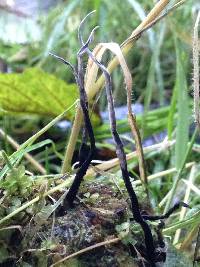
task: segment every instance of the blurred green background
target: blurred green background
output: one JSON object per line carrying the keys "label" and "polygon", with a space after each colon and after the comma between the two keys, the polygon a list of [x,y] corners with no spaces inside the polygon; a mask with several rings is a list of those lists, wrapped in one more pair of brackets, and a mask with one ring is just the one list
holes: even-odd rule
{"label": "blurred green background", "polygon": [[[0,0],[0,67],[2,72],[15,73],[19,74],[31,67],[37,68],[24,74],[20,79],[26,83],[21,90],[26,94],[34,87],[33,99],[37,98],[35,91],[41,92],[44,85],[48,83],[53,93],[53,87],[56,96],[59,87],[66,88],[71,84],[73,91],[74,78],[70,70],[50,56],[48,52],[52,52],[76,64],[76,54],[80,46],[77,36],[77,29],[82,19],[92,10],[96,10],[95,14],[88,18],[84,28],[84,35],[86,39],[90,31],[97,25],[101,26],[95,33],[95,39],[91,48],[100,42],[116,42],[121,44],[141,22],[158,1],[114,0],[116,1],[96,0],[41,1],[37,0],[28,1],[22,0]],[[139,104],[145,112],[143,116],[138,116],[138,122],[143,137],[153,137],[154,140],[146,145],[160,141],[160,137],[157,138],[156,134],[167,130],[169,140],[174,136],[174,130],[179,129],[176,137],[180,140],[178,154],[187,145],[189,128],[193,122],[192,111],[192,67],[190,58],[192,54],[192,37],[193,27],[200,5],[198,1],[189,0],[142,35],[140,39],[136,42],[126,58],[133,78],[133,105]],[[8,101],[7,106],[13,108],[12,116],[8,113],[1,115],[0,125],[6,132],[15,136],[16,140],[20,143],[47,123],[53,117],[63,111],[54,105],[53,98],[49,99],[47,93],[43,98],[44,112],[36,106],[31,107],[33,100],[24,106],[19,103],[15,104],[16,98],[12,99],[12,103]],[[123,77],[119,67],[112,73],[113,91],[116,106],[126,106],[126,96]],[[110,137],[109,123],[105,122],[99,125],[100,118],[96,121],[95,134],[100,147],[103,141],[105,146],[109,146],[105,139]],[[57,149],[63,153],[66,137],[66,133],[54,127],[47,137],[56,141]],[[118,120],[119,132],[123,134],[129,131],[126,115],[120,115],[120,108],[117,112],[120,119]],[[98,109],[106,112],[107,104],[104,89],[98,102]],[[0,100],[0,108],[5,109],[5,95],[9,90],[8,86],[4,91],[4,95]],[[71,104],[77,97],[77,93],[72,98],[70,89],[67,96]],[[0,85],[3,89],[3,83],[9,79],[1,73]],[[105,64],[111,59],[112,55],[108,52],[104,58]],[[8,153],[10,148],[1,140],[1,145]],[[37,157],[39,161],[44,161],[43,157],[45,152]],[[184,68],[180,72],[177,68],[178,64]],[[17,76],[13,76],[13,80],[18,84]],[[177,2],[170,1],[168,8]],[[132,151],[132,146],[127,146],[127,151]],[[73,119],[73,111],[67,119]],[[37,69],[42,69],[43,73],[39,74]],[[9,86],[12,87],[13,82],[11,78]],[[47,73],[55,75],[50,77]],[[185,95],[178,94],[183,91]],[[43,79],[41,83],[38,78]],[[14,88],[13,92],[18,92]],[[60,167],[55,167],[57,171]],[[26,112],[29,105],[30,109]]]}
{"label": "blurred green background", "polygon": [[[53,52],[74,63],[79,46],[77,38],[77,28],[81,20],[92,10],[96,10],[96,13],[87,20],[84,33],[87,38],[89,32],[94,26],[98,25],[101,27],[96,31],[94,44],[100,42],[112,42],[122,43],[139,24],[154,5],[156,1],[114,0],[116,1],[97,0],[93,1],[89,0],[79,1],[75,0],[65,1],[26,1],[22,0],[10,1],[1,0],[0,9],[0,57],[7,64],[10,71],[15,72],[21,71],[25,68],[32,66],[37,66],[69,82],[74,81],[70,71],[66,70],[65,66],[56,62],[48,53]],[[175,78],[175,62],[176,60],[174,38],[178,37],[185,52],[190,58],[192,39],[191,32],[196,12],[199,7],[198,1],[194,2],[189,0],[181,7],[156,25],[139,39],[127,58],[129,66],[133,75],[134,83],[134,101],[138,101],[142,102],[144,100],[146,91],[150,92],[153,103],[162,104],[169,102],[169,98],[171,94]],[[113,73],[114,91],[116,105],[125,104],[125,91],[121,89],[123,82],[119,68]],[[186,68],[189,80],[191,77],[190,60],[188,60]],[[100,101],[102,109],[106,107],[105,98]],[[106,61],[111,57],[108,54]],[[171,1],[171,4],[176,1]]]}

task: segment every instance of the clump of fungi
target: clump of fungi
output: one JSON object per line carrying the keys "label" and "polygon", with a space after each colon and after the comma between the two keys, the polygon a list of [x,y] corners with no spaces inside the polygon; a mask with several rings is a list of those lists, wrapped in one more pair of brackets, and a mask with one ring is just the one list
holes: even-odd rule
{"label": "clump of fungi", "polygon": [[[78,36],[81,47],[77,54],[77,66],[74,66],[64,59],[51,53],[50,54],[70,67],[73,73],[79,89],[80,100],[80,104],[83,114],[84,124],[82,134],[82,143],[79,152],[79,165],[73,182],[66,195],[63,207],[73,207],[75,199],[79,190],[80,185],[86,173],[93,158],[95,149],[95,137],[89,114],[89,108],[87,96],[85,89],[83,56],[86,55],[96,64],[104,75],[107,100],[111,132],[115,143],[117,156],[119,160],[123,180],[131,203],[131,211],[133,216],[132,220],[139,224],[143,232],[146,251],[145,250],[147,265],[150,266],[155,267],[157,262],[159,262],[159,251],[166,246],[161,234],[160,236],[159,249],[155,244],[150,226],[147,221],[163,220],[167,218],[177,209],[181,206],[189,207],[188,205],[182,202],[175,204],[165,215],[150,215],[143,211],[141,211],[137,196],[133,188],[129,175],[126,158],[122,141],[117,131],[116,120],[112,90],[112,84],[111,77],[106,67],[95,58],[89,47],[94,38],[94,33],[97,27],[92,30],[86,42],[83,41],[82,34],[82,27],[86,19],[92,13],[91,11],[83,20],[80,24],[78,32]],[[90,147],[89,153],[85,156],[85,149],[87,146],[87,139],[89,139]]]}

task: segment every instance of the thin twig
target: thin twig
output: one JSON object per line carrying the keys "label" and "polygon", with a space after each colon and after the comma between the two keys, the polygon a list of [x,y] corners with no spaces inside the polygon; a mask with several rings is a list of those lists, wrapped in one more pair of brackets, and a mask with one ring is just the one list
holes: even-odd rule
{"label": "thin twig", "polygon": [[127,100],[128,114],[128,118],[131,130],[132,133],[135,140],[136,149],[138,156],[139,166],[140,178],[144,184],[146,190],[147,196],[149,195],[148,192],[148,186],[147,188],[148,183],[146,169],[144,155],[141,138],[139,130],[137,125],[135,113],[134,115],[132,108],[131,95],[132,95],[130,90],[127,90]]}
{"label": "thin twig", "polygon": [[180,1],[170,8],[161,15],[157,17],[153,20],[147,24],[146,25],[145,27],[137,31],[135,30],[130,37],[123,42],[121,46],[121,47],[125,46],[130,42],[132,42],[136,40],[141,37],[143,33],[144,33],[151,28],[156,24],[167,16],[171,13],[176,9],[186,2],[186,0],[181,0],[183,1]]}
{"label": "thin twig", "polygon": [[188,181],[184,179],[181,180],[187,185],[185,186],[187,186],[196,194],[197,194],[198,197],[200,197],[200,189],[191,182]]}
{"label": "thin twig", "polygon": [[107,240],[96,244],[85,248],[78,251],[58,261],[50,266],[51,267],[57,266],[58,264],[62,263],[67,260],[74,257],[78,256],[84,253],[92,250],[99,247],[104,246],[121,241],[121,239],[119,238],[115,238],[113,239]]}

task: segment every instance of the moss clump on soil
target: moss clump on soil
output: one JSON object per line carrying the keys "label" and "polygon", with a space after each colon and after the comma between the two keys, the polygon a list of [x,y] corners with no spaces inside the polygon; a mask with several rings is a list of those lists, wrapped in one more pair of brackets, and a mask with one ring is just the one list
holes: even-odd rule
{"label": "moss clump on soil", "polygon": [[[41,210],[38,210],[38,203],[30,209],[25,210],[23,217],[19,216],[18,220],[19,228],[7,229],[0,232],[1,246],[0,253],[5,255],[0,258],[2,266],[49,266],[68,255],[95,244],[118,237],[122,238],[116,243],[108,244],[84,253],[77,257],[65,262],[63,266],[65,266],[73,260],[77,264],[72,266],[86,266],[90,267],[95,266],[140,266],[141,262],[146,263],[144,258],[146,255],[143,234],[138,224],[134,223],[131,218],[131,213],[129,209],[129,205],[125,200],[127,196],[118,191],[115,185],[111,184],[104,180],[99,182],[97,181],[93,183],[84,183],[80,191],[79,196],[73,208],[67,208],[65,212],[59,207],[44,221],[45,216],[41,217]],[[57,199],[61,196],[57,193],[50,198],[43,199],[40,203],[43,203],[42,209],[45,213],[52,205],[52,199]],[[155,243],[159,248],[159,237],[157,234],[157,226],[152,226]],[[157,258],[164,262],[164,254],[161,253]],[[11,222],[5,228],[14,224]]]}

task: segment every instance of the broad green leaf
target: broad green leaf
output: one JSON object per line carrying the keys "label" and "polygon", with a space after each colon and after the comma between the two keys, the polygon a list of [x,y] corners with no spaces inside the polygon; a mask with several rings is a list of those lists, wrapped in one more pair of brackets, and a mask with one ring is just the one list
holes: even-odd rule
{"label": "broad green leaf", "polygon": [[[53,75],[45,72],[38,68],[30,68],[19,74],[14,73],[8,74],[0,74],[0,114],[2,109],[12,114],[36,114],[38,115],[54,117],[61,113],[74,103],[74,102],[78,97],[78,92],[76,84],[67,84],[62,80],[57,78]],[[71,109],[67,114],[67,119],[72,119],[74,113],[74,109]]]}

